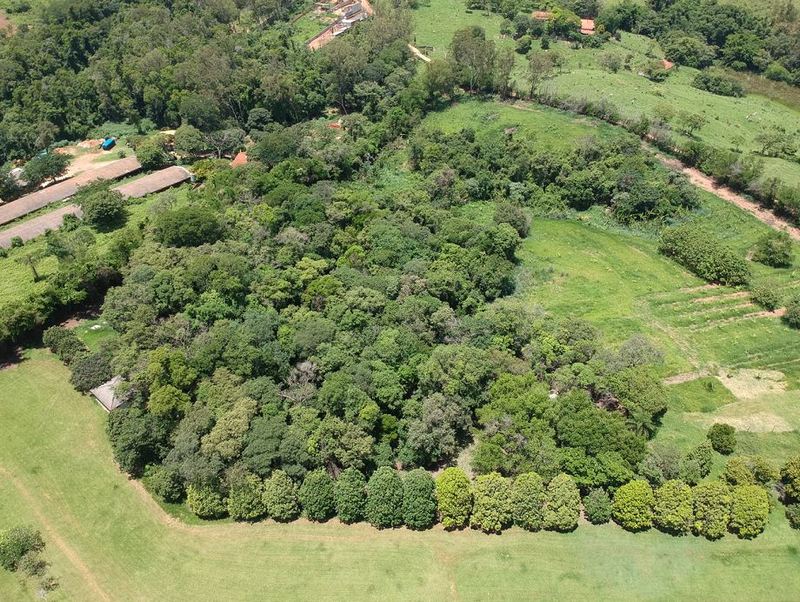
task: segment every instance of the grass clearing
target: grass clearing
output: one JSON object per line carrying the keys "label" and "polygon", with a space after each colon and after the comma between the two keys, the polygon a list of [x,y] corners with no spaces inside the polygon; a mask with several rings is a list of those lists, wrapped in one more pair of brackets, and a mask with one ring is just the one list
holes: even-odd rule
{"label": "grass clearing", "polygon": [[434,58],[446,58],[448,48],[454,33],[460,29],[472,26],[480,26],[485,30],[487,39],[492,39],[502,47],[514,47],[514,41],[500,33],[500,27],[503,19],[500,15],[493,13],[487,13],[481,10],[467,10],[464,0],[422,0],[417,9],[413,10],[414,22],[414,44]]}
{"label": "grass clearing", "polygon": [[[799,547],[781,512],[773,511],[767,532],[754,541],[740,541],[731,535],[716,543],[692,537],[676,538],[655,532],[630,534],[613,525],[598,527],[583,525],[573,534],[527,533],[514,528],[498,537],[472,532],[446,533],[438,529],[421,533],[404,530],[378,531],[366,526],[257,523],[252,525],[210,523],[190,526],[173,520],[115,469],[104,431],[104,413],[92,400],[73,391],[67,383],[67,370],[47,352],[34,349],[19,365],[0,371],[0,423],[8,426],[0,440],[0,524],[28,522],[43,530],[48,546],[46,554],[62,587],[48,600],[101,600],[103,594],[116,601],[149,599],[262,600],[264,591],[281,600],[320,599],[332,600],[393,599],[457,600],[555,598],[578,600],[664,600],[688,597],[715,600],[757,598],[769,593],[770,599],[791,600],[800,589],[800,573],[795,571]],[[17,578],[1,573],[0,596],[4,600],[33,600],[34,592],[19,585]]]}

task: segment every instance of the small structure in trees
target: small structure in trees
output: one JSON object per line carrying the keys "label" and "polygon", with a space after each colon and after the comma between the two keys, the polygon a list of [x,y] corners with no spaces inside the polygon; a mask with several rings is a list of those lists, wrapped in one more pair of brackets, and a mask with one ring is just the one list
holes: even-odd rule
{"label": "small structure in trees", "polygon": [[244,151],[240,151],[234,158],[231,162],[230,167],[234,168],[246,165],[248,162],[248,154]]}
{"label": "small structure in trees", "polygon": [[90,390],[90,392],[104,409],[109,412],[125,405],[126,401],[117,396],[116,389],[122,382],[122,377],[116,376],[109,381],[95,388]]}
{"label": "small structure in trees", "polygon": [[591,19],[581,19],[581,25],[580,32],[581,34],[590,36],[596,34],[596,29],[595,20]]}

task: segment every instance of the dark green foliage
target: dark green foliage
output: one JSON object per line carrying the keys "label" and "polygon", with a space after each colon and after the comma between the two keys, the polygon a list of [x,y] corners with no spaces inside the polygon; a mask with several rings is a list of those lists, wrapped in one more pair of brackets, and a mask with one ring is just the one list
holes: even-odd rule
{"label": "dark green foliage", "polygon": [[666,229],[662,235],[659,247],[660,252],[676,261],[697,275],[709,282],[735,286],[748,283],[750,277],[750,271],[745,260],[738,256],[720,241],[715,238],[713,234],[691,225],[685,225]]}
{"label": "dark green foliage", "polygon": [[436,493],[439,512],[443,526],[447,529],[459,529],[466,526],[472,513],[473,499],[471,485],[468,476],[459,468],[451,467],[444,470],[436,479]]}
{"label": "dark green foliage", "polygon": [[712,481],[699,484],[692,489],[694,517],[693,531],[697,534],[713,540],[721,538],[726,532],[730,518],[731,506],[731,497],[730,490],[726,484],[719,481]]}
{"label": "dark green foliage", "polygon": [[473,485],[473,507],[470,522],[471,527],[489,533],[498,533],[510,525],[513,517],[513,507],[511,497],[511,490],[508,480],[497,473],[491,473],[478,476]]}
{"label": "dark green foliage", "polygon": [[45,544],[39,532],[32,527],[24,526],[19,526],[0,531],[0,566],[8,571],[16,571],[25,556],[32,553],[38,553],[45,549]]}
{"label": "dark green foliage", "polygon": [[365,519],[377,528],[388,528],[397,527],[403,524],[403,482],[396,470],[386,465],[377,469],[370,478],[367,487],[367,499],[365,511]]}
{"label": "dark green foliage", "polygon": [[649,483],[642,480],[634,480],[620,487],[614,494],[612,513],[615,521],[626,530],[635,531],[649,530],[653,523],[653,508],[655,501],[653,491]]}
{"label": "dark green foliage", "polygon": [[334,488],[336,513],[341,521],[345,523],[355,523],[364,519],[366,507],[366,480],[363,474],[354,468],[347,468],[336,479]]}
{"label": "dark green foliage", "polygon": [[511,495],[513,523],[529,531],[536,531],[542,528],[544,516],[545,488],[542,478],[535,472],[522,473],[515,478],[511,488]]}
{"label": "dark green foliage", "polygon": [[25,180],[31,187],[35,187],[45,182],[53,180],[64,173],[69,165],[71,156],[55,152],[48,152],[31,159],[25,166],[23,172],[23,176]]}
{"label": "dark green foliage", "polygon": [[793,254],[792,241],[788,233],[784,231],[771,231],[766,233],[757,241],[753,256],[754,260],[769,266],[781,268],[791,266],[793,261]]}
{"label": "dark green foliage", "polygon": [[427,529],[434,525],[437,519],[437,509],[435,489],[436,488],[434,480],[429,472],[422,469],[415,469],[406,474],[403,478],[403,521],[409,528],[422,530]]}
{"label": "dark green foliage", "polygon": [[594,489],[583,498],[584,513],[588,521],[594,524],[604,524],[609,522],[612,516],[612,502],[608,493],[603,489]]}
{"label": "dark green foliage", "polygon": [[216,215],[211,209],[197,206],[188,206],[164,212],[156,218],[155,233],[159,241],[166,245],[179,247],[196,246],[206,243],[211,243],[221,238],[223,231]]}
{"label": "dark green foliage", "polygon": [[283,470],[277,470],[264,482],[263,500],[269,517],[279,522],[289,522],[296,519],[300,514],[300,506],[298,495],[297,486]]}
{"label": "dark green foliage", "polygon": [[146,485],[148,490],[166,502],[171,503],[179,502],[183,497],[185,492],[182,480],[178,471],[172,467],[155,465],[146,467],[143,479]]}
{"label": "dark green foliage", "polygon": [[744,96],[744,89],[738,82],[720,71],[710,69],[701,71],[694,77],[692,85],[697,88],[711,93],[723,96],[738,97]]}
{"label": "dark green foliage", "polygon": [[727,424],[721,423],[715,423],[709,429],[707,433],[707,438],[716,452],[726,455],[732,454],[736,447],[736,432],[735,428]]}
{"label": "dark green foliage", "polygon": [[115,460],[122,470],[135,476],[139,476],[146,465],[160,460],[164,453],[164,446],[167,436],[167,432],[164,424],[154,416],[136,407],[118,409],[108,415],[107,430]]}
{"label": "dark green foliage", "polygon": [[170,162],[170,157],[165,148],[164,142],[159,134],[136,144],[135,149],[137,158],[142,166],[144,170],[156,170],[162,168]]}
{"label": "dark green foliage", "polygon": [[104,351],[93,353],[89,353],[79,356],[71,365],[71,373],[70,382],[76,389],[82,392],[86,392],[110,380],[113,376],[113,371],[111,365],[111,359],[109,353]]}
{"label": "dark green foliage", "polygon": [[71,364],[75,360],[88,352],[87,348],[77,336],[74,331],[57,326],[53,326],[45,330],[42,337],[43,343],[67,365]]}
{"label": "dark green foliage", "polygon": [[547,487],[543,518],[543,524],[545,529],[565,532],[574,530],[577,526],[581,503],[579,491],[573,479],[568,475],[562,473],[553,478]]}
{"label": "dark green foliage", "polygon": [[663,531],[677,535],[684,535],[690,533],[694,521],[692,492],[690,487],[681,481],[673,480],[666,482],[655,491],[653,511],[654,524]]}
{"label": "dark green foliage", "polygon": [[756,485],[740,485],[732,488],[731,499],[730,529],[741,538],[753,538],[763,531],[767,523],[770,509],[768,494],[764,489]]}
{"label": "dark green foliage", "polygon": [[786,505],[785,510],[785,514],[788,521],[790,525],[793,529],[800,529],[800,504],[796,503]]}
{"label": "dark green foliage", "polygon": [[331,518],[335,513],[334,481],[325,470],[315,470],[307,473],[298,492],[299,499],[307,518],[314,521],[323,522]]}
{"label": "dark green foliage", "polygon": [[76,200],[82,211],[84,220],[99,230],[109,230],[123,225],[126,214],[126,201],[119,192],[100,186],[81,191]]}

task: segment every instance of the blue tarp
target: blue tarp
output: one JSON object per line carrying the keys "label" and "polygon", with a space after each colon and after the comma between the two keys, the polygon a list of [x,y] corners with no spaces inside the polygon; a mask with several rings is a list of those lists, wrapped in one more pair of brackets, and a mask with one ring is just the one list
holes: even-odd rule
{"label": "blue tarp", "polygon": [[106,138],[101,145],[102,150],[111,150],[116,144],[116,140],[112,138]]}

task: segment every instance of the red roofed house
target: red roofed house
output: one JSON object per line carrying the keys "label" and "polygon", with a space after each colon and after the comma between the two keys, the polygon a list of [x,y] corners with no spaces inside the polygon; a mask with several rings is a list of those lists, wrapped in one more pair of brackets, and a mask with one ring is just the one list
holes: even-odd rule
{"label": "red roofed house", "polygon": [[580,32],[585,35],[595,35],[595,21],[592,19],[581,19],[581,27]]}

